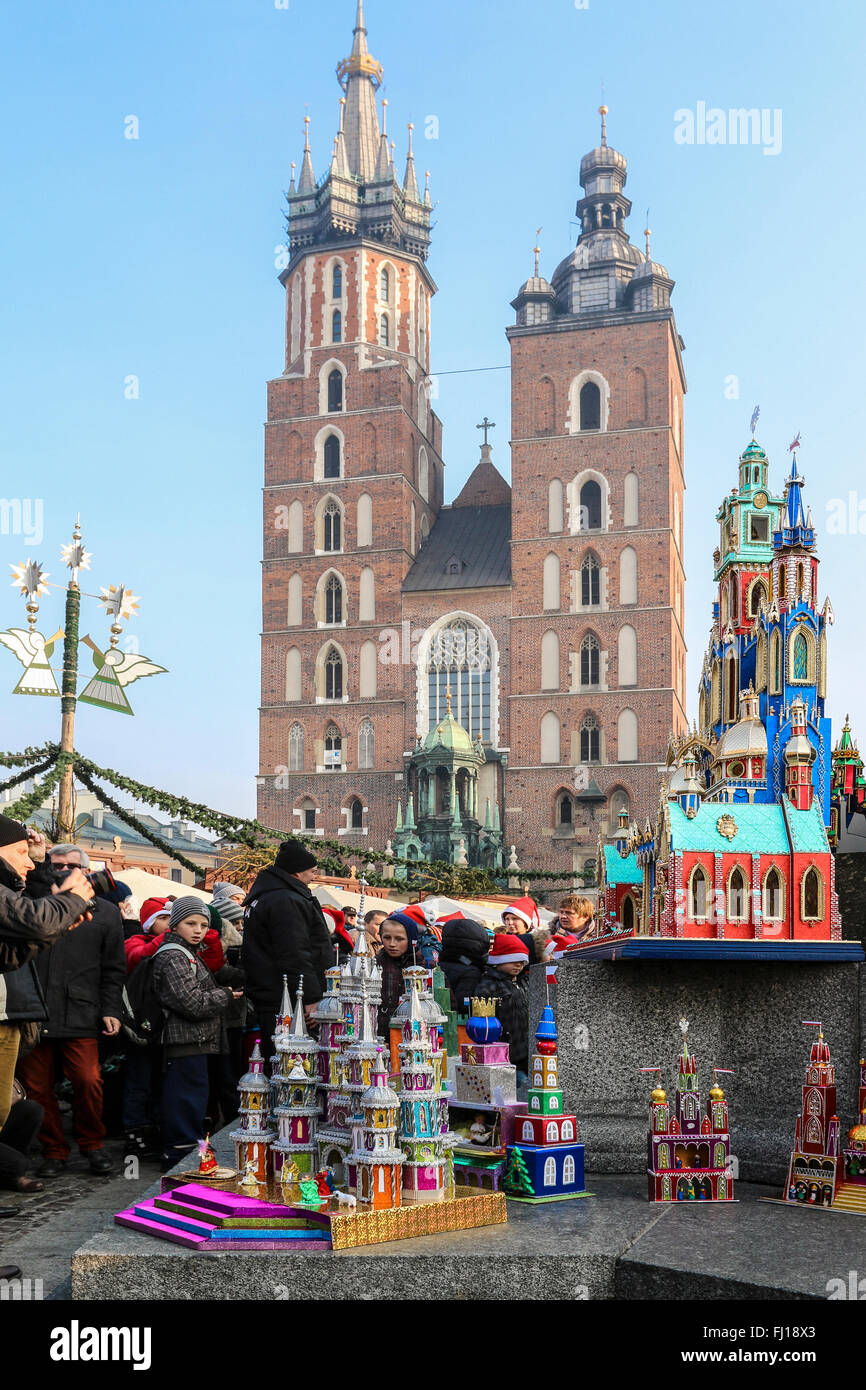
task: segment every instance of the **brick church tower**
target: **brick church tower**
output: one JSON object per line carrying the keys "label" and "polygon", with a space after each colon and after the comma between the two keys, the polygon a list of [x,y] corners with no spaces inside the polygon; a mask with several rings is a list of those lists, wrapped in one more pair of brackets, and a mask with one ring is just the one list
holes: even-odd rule
{"label": "brick church tower", "polygon": [[[429,305],[436,288],[426,267],[432,204],[428,190],[419,192],[410,128],[404,179],[398,180],[386,128],[387,102],[376,108],[383,68],[369,53],[362,3],[358,0],[351,55],[336,68],[343,94],[329,171],[317,184],[307,128],[300,176],[288,192],[289,263],[281,276],[286,292],[286,358],[284,374],[269,383],[265,458],[262,697],[258,812],[266,823],[333,836],[338,832],[381,847],[393,830],[396,770],[403,768],[407,683],[413,704],[414,670],[407,662],[382,662],[382,629],[401,631],[401,584],[442,503],[441,423],[429,408]],[[313,775],[352,770],[351,790],[343,778]]]}
{"label": "brick church tower", "polygon": [[[507,843],[538,803],[553,807],[553,837],[579,848],[587,834],[587,811],[607,824],[607,836],[614,835],[620,809],[641,820],[654,806],[669,734],[685,727],[686,648],[683,630],[683,349],[669,300],[673,284],[665,269],[646,255],[631,244],[625,225],[631,205],[625,194],[626,158],[607,144],[603,106],[600,144],[580,161],[580,180],[585,195],[576,203],[581,230],[575,250],[558,266],[550,284],[535,271],[514,300],[518,323],[507,330],[512,352],[512,617],[510,627],[510,748],[505,833]],[[550,851],[550,827],[539,827],[523,854],[529,863]]]}

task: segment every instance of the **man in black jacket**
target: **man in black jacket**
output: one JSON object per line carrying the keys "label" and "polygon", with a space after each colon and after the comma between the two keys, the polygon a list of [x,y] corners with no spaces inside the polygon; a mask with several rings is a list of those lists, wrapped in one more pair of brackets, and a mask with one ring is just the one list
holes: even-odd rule
{"label": "man in black jacket", "polygon": [[[56,1068],[59,1062],[72,1087],[74,1135],[92,1173],[103,1176],[111,1171],[114,1163],[103,1147],[105,1129],[102,1118],[103,1088],[99,1060],[98,1035],[114,1036],[120,1031],[121,993],[127,977],[121,916],[116,906],[97,896],[92,902],[88,919],[36,962],[46,1000],[48,1017],[38,1046],[19,1063],[18,1073],[29,1094],[45,1111],[40,1134],[44,1158],[41,1176],[57,1176],[71,1153],[63,1130],[55,1089]],[[37,869],[28,880],[28,892],[36,896],[52,892],[57,868],[89,869],[89,858],[78,846],[53,846],[44,872]]]}
{"label": "man in black jacket", "polygon": [[26,877],[33,869],[28,832],[22,823],[0,815],[0,1128],[6,1122],[12,1102],[12,1085],[20,1038],[20,1026],[8,1017],[6,975],[27,964],[44,948],[53,945],[63,933],[80,921],[93,898],[93,889],[81,870],[70,873],[59,892],[37,902],[26,897],[24,891]]}
{"label": "man in black jacket", "polygon": [[333,962],[334,954],[330,935],[322,910],[307,885],[316,877],[316,859],[300,842],[288,840],[281,845],[273,867],[260,871],[247,896],[245,906],[242,957],[247,996],[252,1002],[265,1049],[274,1031],[282,993],[282,976],[286,975],[293,1004],[300,974],[304,977],[303,989],[306,1014],[310,1015],[325,991],[325,972]]}

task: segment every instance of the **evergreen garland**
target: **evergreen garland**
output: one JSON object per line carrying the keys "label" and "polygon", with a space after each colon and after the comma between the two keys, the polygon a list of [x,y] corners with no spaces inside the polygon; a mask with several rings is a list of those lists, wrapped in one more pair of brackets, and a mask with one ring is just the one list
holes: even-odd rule
{"label": "evergreen garland", "polygon": [[0,792],[9,789],[27,780],[31,777],[37,776],[48,769],[52,764],[54,760],[53,755],[37,765],[29,767],[0,783]]}
{"label": "evergreen garland", "polygon": [[49,742],[39,747],[26,749],[19,753],[0,753],[0,766],[7,767],[23,767],[41,760],[55,756],[59,750],[59,745]]}
{"label": "evergreen garland", "polygon": [[32,792],[20,798],[6,809],[5,813],[13,819],[25,821],[38,809],[59,783],[65,768],[72,759],[71,754],[60,754],[44,779],[36,785]]}

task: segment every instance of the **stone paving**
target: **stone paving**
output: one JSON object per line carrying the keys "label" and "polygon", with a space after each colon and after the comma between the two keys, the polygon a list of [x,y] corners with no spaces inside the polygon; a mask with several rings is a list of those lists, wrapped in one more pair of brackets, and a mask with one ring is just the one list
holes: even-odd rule
{"label": "stone paving", "polygon": [[[17,1207],[21,1215],[0,1220],[0,1263],[19,1265],[24,1279],[42,1279],[41,1296],[45,1299],[68,1299],[70,1295],[70,1258],[74,1250],[99,1231],[111,1226],[114,1213],[126,1206],[159,1179],[159,1163],[128,1159],[124,1165],[122,1143],[107,1141],[104,1148],[115,1160],[115,1171],[103,1177],[91,1175],[85,1159],[76,1153],[70,1158],[68,1169],[59,1177],[45,1180],[45,1189],[40,1193],[26,1196],[9,1191],[0,1191],[0,1205]],[[32,1171],[37,1176],[38,1160]]]}

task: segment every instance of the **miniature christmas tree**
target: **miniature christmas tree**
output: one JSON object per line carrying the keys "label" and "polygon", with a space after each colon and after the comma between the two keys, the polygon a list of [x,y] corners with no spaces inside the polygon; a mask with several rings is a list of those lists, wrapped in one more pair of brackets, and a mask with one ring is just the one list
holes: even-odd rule
{"label": "miniature christmas tree", "polygon": [[535,1196],[523,1154],[518,1146],[513,1146],[509,1158],[504,1181],[504,1185],[508,1191],[520,1195]]}

